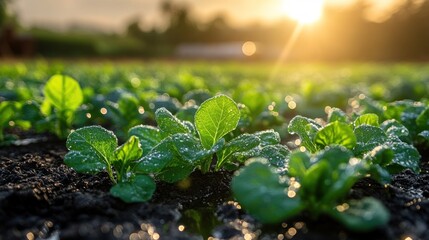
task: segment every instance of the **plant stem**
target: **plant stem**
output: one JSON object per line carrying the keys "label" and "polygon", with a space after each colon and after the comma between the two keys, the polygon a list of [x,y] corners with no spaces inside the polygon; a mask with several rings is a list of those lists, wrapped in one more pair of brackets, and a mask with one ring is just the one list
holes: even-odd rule
{"label": "plant stem", "polygon": [[117,182],[113,174],[113,172],[110,164],[107,164],[107,169],[106,169],[110,179],[114,184],[117,184]]}
{"label": "plant stem", "polygon": [[211,159],[207,161],[204,161],[201,165],[201,169],[202,173],[206,173],[210,171],[211,163]]}

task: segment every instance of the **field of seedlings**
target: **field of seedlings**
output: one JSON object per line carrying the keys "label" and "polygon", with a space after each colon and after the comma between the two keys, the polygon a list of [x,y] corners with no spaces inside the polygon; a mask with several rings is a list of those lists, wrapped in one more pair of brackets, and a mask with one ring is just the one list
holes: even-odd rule
{"label": "field of seedlings", "polygon": [[212,239],[395,239],[406,240],[429,239],[429,66],[425,64],[298,64],[285,64],[274,72],[272,63],[257,62],[93,61],[21,61],[0,62],[0,240],[13,239]]}

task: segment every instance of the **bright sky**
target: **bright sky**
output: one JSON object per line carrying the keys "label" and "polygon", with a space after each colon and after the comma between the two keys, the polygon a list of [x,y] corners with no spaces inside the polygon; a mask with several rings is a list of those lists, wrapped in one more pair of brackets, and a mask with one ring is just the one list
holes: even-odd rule
{"label": "bright sky", "polygon": [[[161,0],[36,0],[14,0],[12,8],[24,26],[45,25],[61,29],[76,23],[82,25],[92,26],[109,31],[121,32],[130,21],[138,18],[146,26],[160,25],[159,6]],[[219,12],[225,12],[233,23],[238,24],[256,19],[268,21],[280,18],[285,16],[285,10],[281,7],[285,0],[181,0],[181,2],[187,2],[192,7],[192,11],[202,18],[208,18]],[[396,3],[403,0],[367,0],[376,4],[373,11],[369,13],[371,18],[376,18],[383,15],[383,11],[392,7]],[[325,0],[331,4],[342,5],[355,1],[353,0]]]}

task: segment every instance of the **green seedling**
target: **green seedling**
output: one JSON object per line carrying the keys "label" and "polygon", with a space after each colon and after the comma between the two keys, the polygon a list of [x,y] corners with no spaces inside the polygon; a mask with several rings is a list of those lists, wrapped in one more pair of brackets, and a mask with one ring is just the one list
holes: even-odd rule
{"label": "green seedling", "polygon": [[155,188],[153,178],[168,182],[176,182],[186,178],[195,170],[199,169],[204,173],[212,170],[217,171],[224,169],[236,169],[239,164],[251,157],[264,157],[270,160],[273,165],[277,166],[285,164],[286,157],[289,153],[288,149],[280,144],[279,134],[271,130],[250,134],[242,134],[235,137],[229,135],[236,127],[240,118],[239,111],[235,102],[225,95],[220,95],[204,101],[195,113],[195,124],[185,121],[181,121],[164,108],[160,108],[155,112],[155,117],[158,127],[143,125],[135,126],[129,130],[130,139],[123,145],[118,148],[116,135],[99,126],[84,127],[73,132],[68,136],[67,147],[70,151],[65,158],[65,163],[79,172],[86,173],[95,173],[106,170],[114,185],[111,190],[112,194],[128,202],[149,200]]}
{"label": "green seedling", "polygon": [[412,145],[402,140],[408,138],[408,130],[401,124],[394,120],[387,120],[380,124],[378,116],[371,113],[355,116],[353,121],[348,118],[345,113],[338,109],[333,109],[329,115],[327,124],[323,126],[314,120],[300,116],[293,117],[289,125],[289,132],[298,134],[301,140],[301,145],[312,153],[316,153],[330,146],[342,146],[352,151],[355,157],[364,159],[370,163],[372,169],[370,172],[375,179],[385,184],[390,181],[390,174],[397,173],[405,169],[410,169],[416,172],[420,171],[419,167],[420,155],[416,148]]}
{"label": "green seedling", "polygon": [[60,138],[66,138],[70,131],[72,124],[75,112],[83,102],[83,94],[78,82],[69,76],[57,74],[51,77],[46,84],[43,91],[45,98],[40,108],[45,117],[47,122],[52,126],[49,130],[56,134]]}
{"label": "green seedling", "polygon": [[238,171],[232,182],[232,190],[235,197],[248,212],[263,223],[274,224],[289,219],[303,212],[307,212],[312,218],[317,218],[321,215],[328,215],[342,223],[348,228],[355,231],[368,231],[386,224],[389,219],[389,213],[379,201],[373,198],[364,198],[360,200],[346,200],[346,196],[355,182],[364,176],[368,168],[365,162],[354,157],[351,151],[339,146],[334,146],[325,149],[312,156],[307,153],[299,152],[292,153],[289,160],[287,177],[281,176],[271,167],[267,163],[266,159],[254,159],[247,162],[245,167]]}
{"label": "green seedling", "polygon": [[69,150],[65,157],[64,162],[75,170],[80,173],[89,173],[93,174],[105,170],[114,184],[110,190],[112,195],[120,198],[126,202],[141,202],[150,199],[155,189],[155,184],[152,178],[146,175],[139,174],[134,171],[138,160],[141,156],[143,152],[138,138],[134,136],[130,137],[127,142],[118,147],[118,141],[114,133],[98,126],[89,126],[77,130],[71,133],[68,138],[66,143]]}
{"label": "green seedling", "polygon": [[[155,118],[159,128],[142,125],[132,128],[128,134],[138,136],[143,147],[148,150],[143,155],[136,167],[137,171],[147,174],[152,174],[164,181],[173,182],[180,180],[186,177],[198,167],[202,172],[217,171],[224,169],[234,169],[249,157],[262,156],[266,157],[274,162],[284,162],[288,153],[288,149],[280,145],[280,138],[277,132],[271,131],[258,132],[253,134],[242,134],[236,137],[229,135],[237,126],[240,116],[237,104],[231,99],[224,95],[218,95],[203,102],[196,112],[194,124],[187,121],[181,121],[164,108],[157,109]],[[274,148],[282,151],[269,151]]]}

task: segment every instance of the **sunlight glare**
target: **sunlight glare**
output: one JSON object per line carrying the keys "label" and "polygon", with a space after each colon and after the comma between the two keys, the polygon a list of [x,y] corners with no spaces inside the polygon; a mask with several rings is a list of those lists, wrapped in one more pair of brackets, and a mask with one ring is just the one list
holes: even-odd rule
{"label": "sunlight glare", "polygon": [[309,24],[315,22],[321,18],[324,5],[324,0],[283,0],[282,7],[287,15],[293,19],[303,24]]}
{"label": "sunlight glare", "polygon": [[251,41],[246,41],[248,42],[243,43],[242,48],[242,53],[246,56],[251,56],[255,54],[257,49],[256,50],[256,45],[255,43]]}

